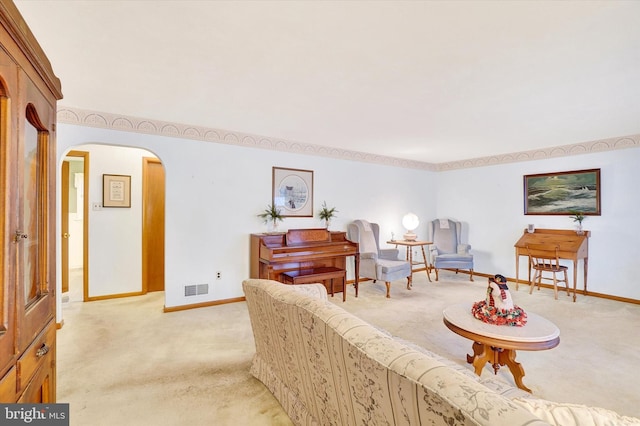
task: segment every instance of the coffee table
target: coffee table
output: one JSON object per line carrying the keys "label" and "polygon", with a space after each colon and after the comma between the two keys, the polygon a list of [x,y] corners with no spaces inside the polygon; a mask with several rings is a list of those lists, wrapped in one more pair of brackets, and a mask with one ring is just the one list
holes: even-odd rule
{"label": "coffee table", "polygon": [[516,355],[516,350],[523,350],[534,351],[551,349],[557,346],[560,340],[558,327],[546,319],[534,313],[527,312],[527,323],[523,327],[507,326],[488,324],[474,318],[471,312],[473,303],[465,303],[447,307],[443,312],[443,322],[453,332],[474,342],[472,346],[473,355],[467,355],[467,362],[474,365],[476,375],[480,376],[483,369],[487,362],[491,364],[496,375],[501,365],[506,365],[512,374],[516,384],[519,388],[531,393],[530,389],[523,384],[522,378],[525,374],[522,365],[515,361]]}

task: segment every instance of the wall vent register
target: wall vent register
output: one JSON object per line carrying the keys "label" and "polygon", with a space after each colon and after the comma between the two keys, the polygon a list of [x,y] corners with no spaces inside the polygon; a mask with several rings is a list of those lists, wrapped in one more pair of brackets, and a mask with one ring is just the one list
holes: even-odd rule
{"label": "wall vent register", "polygon": [[207,284],[199,284],[195,285],[189,285],[185,286],[185,296],[193,296],[197,295],[208,294],[209,292],[209,285]]}

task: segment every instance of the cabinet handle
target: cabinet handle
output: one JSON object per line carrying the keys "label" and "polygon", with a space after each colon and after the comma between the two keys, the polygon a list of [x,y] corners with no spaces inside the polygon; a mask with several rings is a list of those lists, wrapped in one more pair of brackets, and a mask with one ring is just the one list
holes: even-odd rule
{"label": "cabinet handle", "polygon": [[49,352],[50,348],[45,344],[47,343],[43,343],[41,347],[36,351],[36,357],[39,358],[45,355]]}
{"label": "cabinet handle", "polygon": [[18,229],[15,233],[14,242],[17,243],[21,241],[23,239],[27,239],[28,237],[28,235],[19,230]]}

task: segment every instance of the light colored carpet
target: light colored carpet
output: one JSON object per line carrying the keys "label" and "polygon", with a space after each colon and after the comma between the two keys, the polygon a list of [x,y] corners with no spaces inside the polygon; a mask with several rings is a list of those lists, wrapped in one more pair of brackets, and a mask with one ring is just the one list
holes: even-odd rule
{"label": "light colored carpet", "polygon": [[221,425],[292,425],[288,417],[272,394],[248,372],[255,348],[245,302],[163,314],[164,293],[152,293],[143,296],[84,303],[71,301],[63,307],[65,323],[58,333],[58,378],[57,401],[70,403],[70,422],[71,426],[132,425],[178,426]]}
{"label": "light colored carpet", "polygon": [[[171,313],[162,313],[164,293],[152,293],[144,296],[85,303],[73,299],[63,304],[64,326],[58,333],[58,401],[70,403],[71,425],[291,425],[289,419],[267,389],[248,373],[254,344],[245,302]],[[576,304],[564,292],[554,301],[552,290],[543,289],[528,295],[528,286],[520,286],[518,293],[511,283],[515,303],[554,322],[561,330],[561,345],[548,351],[519,352],[517,358],[525,370],[524,382],[538,397],[556,401],[593,405],[615,410],[621,414],[640,417],[639,395],[640,335],[634,328],[640,323],[640,306],[579,295]],[[360,296],[356,299],[351,287],[345,304],[338,295],[331,301],[377,326],[466,366],[466,354],[471,352],[471,342],[449,331],[442,322],[442,310],[450,304],[484,299],[486,278],[478,278],[471,284],[466,276],[443,272],[439,283],[428,283],[425,272],[414,274],[414,288],[409,292],[401,280],[392,284],[391,300],[384,298],[384,283],[365,282],[360,285]],[[507,368],[498,371],[499,378],[513,385],[513,380]],[[494,374],[488,365],[482,374]]]}
{"label": "light colored carpet", "polygon": [[[521,285],[516,292],[514,283],[508,283],[514,302],[528,312],[534,312],[554,322],[560,329],[560,343],[556,348],[542,351],[519,351],[516,360],[521,363],[525,371],[524,384],[530,388],[535,396],[553,401],[568,402],[604,407],[625,415],[640,417],[638,398],[640,394],[640,335],[635,328],[640,322],[640,306],[592,297],[578,295],[576,303],[564,292],[559,292],[558,300],[554,300],[553,289],[535,289],[530,296],[528,285]],[[472,303],[485,298],[487,279],[477,277],[474,283],[468,281],[468,275],[441,272],[441,282],[428,283],[425,271],[414,275],[413,290],[407,290],[403,282],[392,283],[391,300],[384,297],[384,283],[366,282],[360,285],[360,298],[349,297],[346,303],[338,302],[347,310],[373,324],[381,327],[393,334],[471,368],[466,362],[466,354],[472,354],[471,341],[450,331],[442,322],[442,311],[447,306],[456,303]],[[514,386],[514,381],[508,369],[504,366],[498,373],[498,377]],[[493,374],[493,369],[487,364],[482,374]]]}

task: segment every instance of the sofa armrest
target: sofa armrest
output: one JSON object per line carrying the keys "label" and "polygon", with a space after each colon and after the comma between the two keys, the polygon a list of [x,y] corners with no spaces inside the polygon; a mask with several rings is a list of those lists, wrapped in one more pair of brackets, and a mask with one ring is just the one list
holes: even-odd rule
{"label": "sofa armrest", "polygon": [[565,403],[558,403],[536,398],[512,398],[513,402],[526,409],[533,414],[552,425],[563,426],[606,426],[612,425],[621,426],[636,426],[640,425],[640,419],[632,417],[622,416],[615,412],[607,409],[577,404]]}
{"label": "sofa armrest", "polygon": [[326,288],[323,284],[315,283],[310,284],[301,284],[291,285],[291,288],[295,291],[306,295],[312,297],[323,300],[328,300],[328,296]]}

